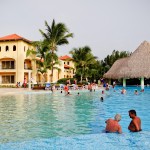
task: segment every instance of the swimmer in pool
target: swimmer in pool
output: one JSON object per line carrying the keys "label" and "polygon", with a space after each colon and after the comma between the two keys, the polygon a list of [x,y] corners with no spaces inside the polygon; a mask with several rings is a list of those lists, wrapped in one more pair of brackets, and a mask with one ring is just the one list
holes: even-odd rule
{"label": "swimmer in pool", "polygon": [[141,127],[141,119],[140,118],[136,116],[136,111],[134,110],[130,110],[129,113],[129,117],[132,119],[128,127],[128,129],[132,132],[138,132],[142,130]]}

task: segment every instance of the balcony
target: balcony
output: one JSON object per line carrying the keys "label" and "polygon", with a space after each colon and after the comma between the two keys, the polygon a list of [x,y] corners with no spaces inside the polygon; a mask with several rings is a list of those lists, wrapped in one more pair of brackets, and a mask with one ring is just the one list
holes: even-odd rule
{"label": "balcony", "polygon": [[1,68],[0,66],[0,69],[15,69],[14,65],[13,67],[3,67]]}
{"label": "balcony", "polygon": [[32,70],[32,67],[30,66],[25,66],[24,69],[27,70]]}
{"label": "balcony", "polygon": [[0,64],[0,70],[8,70],[15,69],[15,66],[1,66]]}
{"label": "balcony", "polygon": [[30,60],[28,59],[26,59],[24,63],[24,70],[32,70],[32,65]]}

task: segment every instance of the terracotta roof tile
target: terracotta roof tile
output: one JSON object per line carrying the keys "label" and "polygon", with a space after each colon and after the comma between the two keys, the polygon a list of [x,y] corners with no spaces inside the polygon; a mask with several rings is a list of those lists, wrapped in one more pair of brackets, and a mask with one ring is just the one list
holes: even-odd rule
{"label": "terracotta roof tile", "polygon": [[59,57],[59,59],[64,60],[68,59],[72,59],[70,56],[66,55],[64,56]]}
{"label": "terracotta roof tile", "polygon": [[26,42],[30,43],[32,42],[16,34],[10,34],[12,35],[3,36],[5,37],[0,37],[0,41],[15,41],[22,40]]}
{"label": "terracotta roof tile", "polygon": [[64,63],[64,68],[70,68],[70,66],[69,66],[65,64]]}

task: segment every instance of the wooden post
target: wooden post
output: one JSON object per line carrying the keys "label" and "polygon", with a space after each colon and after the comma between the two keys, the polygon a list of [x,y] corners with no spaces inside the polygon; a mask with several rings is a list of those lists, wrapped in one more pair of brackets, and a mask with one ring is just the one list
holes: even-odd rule
{"label": "wooden post", "polygon": [[141,77],[141,89],[144,89],[144,77]]}
{"label": "wooden post", "polygon": [[123,78],[123,87],[126,87],[126,80],[127,79]]}
{"label": "wooden post", "polygon": [[111,84],[111,80],[110,78],[108,82],[109,84],[110,86]]}

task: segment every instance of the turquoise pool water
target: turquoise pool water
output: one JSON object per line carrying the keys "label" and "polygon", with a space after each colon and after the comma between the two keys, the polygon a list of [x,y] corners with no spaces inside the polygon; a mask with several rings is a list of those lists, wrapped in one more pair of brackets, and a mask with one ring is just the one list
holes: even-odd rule
{"label": "turquoise pool water", "polygon": [[[65,94],[58,91],[54,93],[29,93],[23,94],[19,93],[12,96],[0,96],[0,150],[18,150],[29,150],[66,149],[87,149],[91,150],[108,149],[125,149],[129,150],[138,149],[145,150],[150,149],[150,128],[149,124],[150,112],[150,88],[146,88],[144,93],[139,93],[139,95],[134,95],[134,90],[136,89],[141,90],[137,87],[131,87],[127,88],[127,94],[125,95],[120,94],[121,87],[116,87],[116,93],[112,90],[105,93],[104,102],[100,101],[101,94],[101,90],[97,90],[94,92],[84,91],[80,91],[80,96],[76,95],[78,91],[71,91],[71,96],[65,96]],[[111,134],[103,133],[105,126],[105,120],[109,118],[113,118],[116,113],[119,113],[123,116],[120,122],[124,134]],[[130,133],[127,128],[130,121],[128,114],[128,110],[133,109],[137,110],[137,115],[141,118],[143,131],[138,133]]]}

